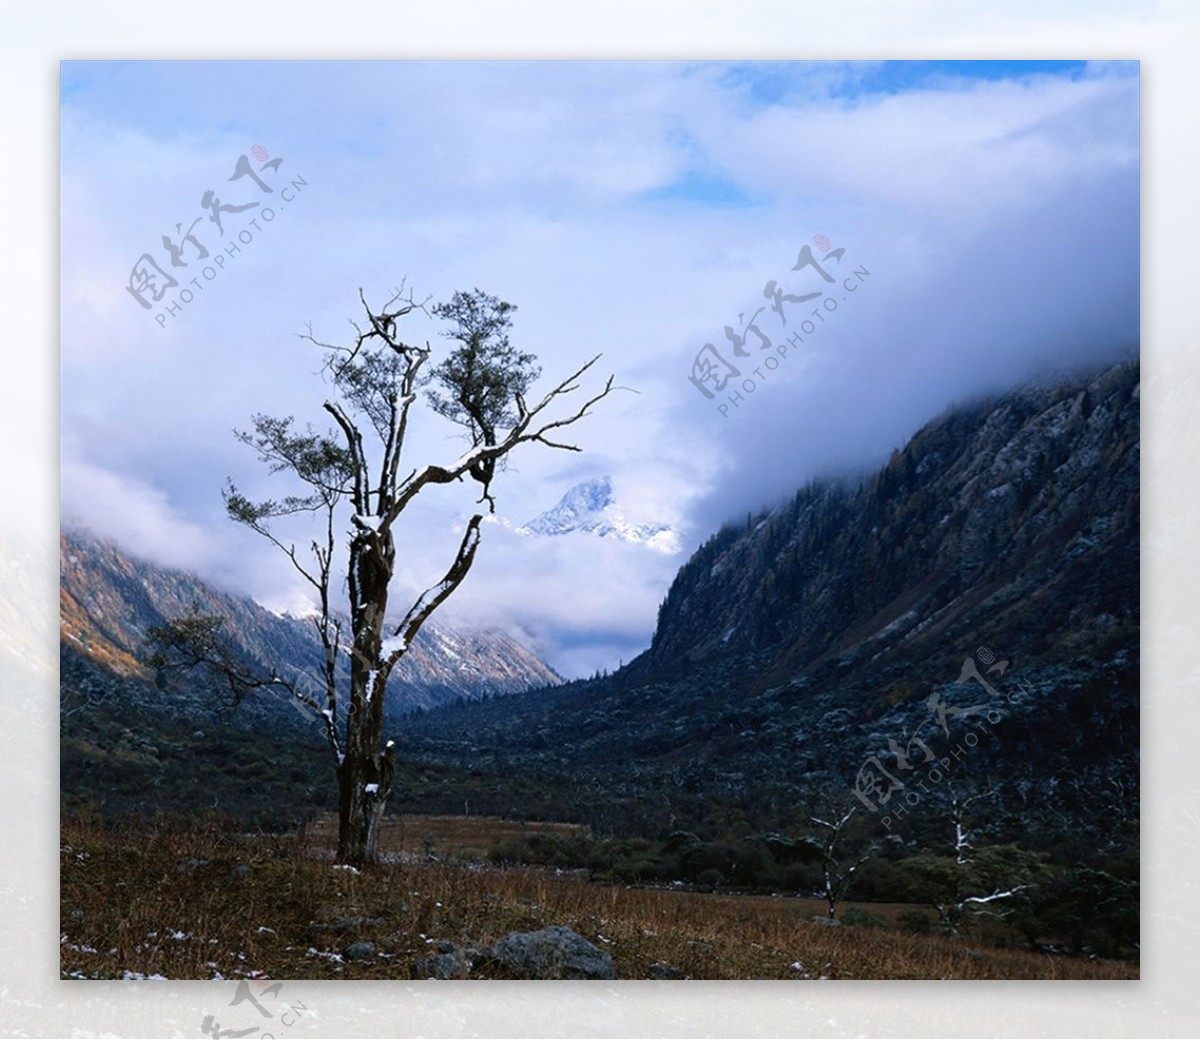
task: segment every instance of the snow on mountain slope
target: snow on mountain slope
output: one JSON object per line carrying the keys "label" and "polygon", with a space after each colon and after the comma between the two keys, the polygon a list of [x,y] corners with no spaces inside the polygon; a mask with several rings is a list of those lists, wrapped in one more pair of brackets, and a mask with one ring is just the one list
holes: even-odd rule
{"label": "snow on mountain slope", "polygon": [[669,554],[679,552],[678,535],[668,526],[657,524],[633,523],[624,516],[614,498],[611,477],[606,475],[583,482],[571,488],[555,506],[518,528],[518,532],[526,535],[557,536],[578,532],[644,545],[653,550]]}
{"label": "snow on mountain slope", "polygon": [[[221,591],[192,574],[160,567],[134,557],[115,545],[80,531],[64,531],[60,538],[60,628],[63,647],[115,675],[149,682],[155,675],[145,662],[145,640],[150,627],[196,610],[226,618],[229,640],[238,653],[264,670],[292,667],[312,675],[321,675],[323,652],[311,620],[274,614],[248,598]],[[459,700],[507,694],[560,683],[562,678],[535,654],[501,629],[457,631],[431,620],[423,627],[408,654],[396,666],[388,694],[398,712],[431,707]]]}

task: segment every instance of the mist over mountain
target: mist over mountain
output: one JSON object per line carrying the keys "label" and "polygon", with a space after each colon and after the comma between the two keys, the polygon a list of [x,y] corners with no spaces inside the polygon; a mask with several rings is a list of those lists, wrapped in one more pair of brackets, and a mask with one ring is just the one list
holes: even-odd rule
{"label": "mist over mountain", "polygon": [[1061,381],[1022,389],[947,414],[927,424],[874,475],[859,482],[813,482],[778,507],[722,528],[681,568],[661,608],[655,637],[642,667],[649,675],[663,674],[717,656],[770,650],[775,660],[771,678],[789,678],[816,670],[866,668],[880,676],[894,663],[950,657],[984,643],[1029,662],[1043,657],[1102,656],[1136,646],[1139,476],[1139,377],[1137,364],[1119,364],[1084,382]]}
{"label": "mist over mountain", "polygon": [[[224,629],[234,648],[260,668],[321,675],[323,652],[317,633],[310,620],[273,614],[247,598],[220,592],[189,573],[162,568],[139,560],[116,546],[76,532],[61,535],[61,621],[64,652],[77,653],[120,676],[148,680],[154,677],[146,663],[144,643],[150,626],[195,611],[218,614],[227,619]],[[557,684],[561,679],[552,669],[506,633],[493,629],[462,634],[431,620],[418,635],[410,652],[398,663],[388,687],[391,711],[399,713],[454,701],[508,693]]]}
{"label": "mist over mountain", "polygon": [[[1085,376],[1045,382],[950,411],[927,424],[875,474],[861,481],[813,482],[776,507],[720,529],[683,565],[665,598],[650,648],[623,669],[541,695],[429,713],[413,721],[412,736],[427,761],[489,763],[505,775],[571,782],[554,811],[617,828],[633,815],[643,832],[795,829],[824,797],[850,798],[864,764],[874,759],[903,784],[918,737],[921,765],[948,759],[958,792],[988,792],[988,836],[1046,848],[1128,848],[1137,827],[1139,626],[1139,364],[1131,360]],[[946,784],[924,797],[938,809],[911,815],[904,838],[928,840],[951,797]],[[986,717],[983,734],[964,727]]]}
{"label": "mist over mountain", "polygon": [[[875,474],[861,480],[811,483],[785,502],[720,529],[681,567],[662,604],[651,646],[620,671],[562,685],[536,658],[500,634],[468,638],[429,625],[412,654],[414,669],[388,696],[405,760],[418,772],[456,770],[456,793],[424,785],[421,806],[443,812],[468,799],[476,812],[578,820],[598,827],[664,835],[683,826],[702,834],[793,832],[826,798],[850,799],[866,762],[889,763],[891,776],[912,781],[896,757],[917,747],[922,767],[951,759],[954,790],[988,794],[987,837],[1083,857],[1089,848],[1110,857],[1136,846],[1138,791],[1139,584],[1139,365],[1133,360],[1084,377],[1045,382],[955,409],[929,422]],[[73,714],[64,746],[65,784],[104,783],[112,764],[85,770],[106,740],[168,778],[162,748],[190,755],[195,717],[220,691],[173,683],[158,693],[138,650],[148,625],[194,608],[225,613],[242,654],[263,666],[305,667],[320,649],[310,625],[213,590],[190,575],[157,569],[86,537],[63,535],[63,700]],[[572,533],[611,506],[611,489],[601,480],[572,490],[556,518]],[[906,820],[905,842],[934,843],[953,788],[947,783],[928,796],[929,811]],[[240,713],[234,727],[299,726],[297,713],[262,703]],[[283,782],[271,796],[280,804],[318,800],[326,786],[305,780],[299,793]],[[120,709],[97,707],[97,691],[115,691]],[[302,737],[319,761],[319,734],[311,727]],[[186,732],[164,737],[173,712]],[[156,711],[140,733],[128,718]],[[250,761],[268,753],[256,742]]]}

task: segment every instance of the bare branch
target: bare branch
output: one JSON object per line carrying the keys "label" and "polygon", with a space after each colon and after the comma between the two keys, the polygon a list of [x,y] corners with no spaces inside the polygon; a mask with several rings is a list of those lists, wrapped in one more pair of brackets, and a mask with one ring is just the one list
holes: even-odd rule
{"label": "bare branch", "polygon": [[459,587],[471,567],[480,539],[480,527],[483,517],[477,513],[470,520],[453,562],[440,582],[424,591],[410,609],[396,629],[392,637],[400,642],[391,648],[389,653],[385,648],[385,666],[388,670],[411,645],[422,625],[440,604]]}
{"label": "bare branch", "polygon": [[971,903],[976,904],[986,904],[1001,899],[1008,898],[1022,891],[1029,889],[1033,885],[1026,884],[1015,886],[1015,887],[1006,891],[995,891],[989,895],[983,896],[965,897],[962,901],[963,904]]}
{"label": "bare branch", "polygon": [[218,634],[226,620],[218,615],[194,614],[154,627],[148,632],[148,642],[154,649],[150,663],[157,668],[189,670],[200,667],[225,680],[233,696],[233,706],[238,705],[248,694],[261,689],[278,688],[287,692],[297,702],[324,718],[327,742],[335,757],[341,754],[332,714],[322,710],[320,704],[296,683],[280,676],[273,668],[268,678],[250,671]]}
{"label": "bare branch", "polygon": [[572,415],[549,422],[530,431],[533,421],[558,398],[579,389],[578,381],[602,356],[596,355],[552,389],[531,409],[526,408],[523,401],[519,401],[520,413],[517,422],[503,439],[495,444],[475,445],[450,466],[427,465],[410,476],[399,489],[388,515],[389,522],[393,520],[426,485],[450,483],[470,473],[482,463],[501,459],[522,443],[539,442],[551,447],[579,451],[577,447],[551,441],[545,435],[548,431],[569,426],[585,417],[593,406],[615,390],[611,375],[601,390],[586,401]]}
{"label": "bare branch", "polygon": [[350,347],[324,342],[313,337],[311,324],[307,325],[308,331],[299,337],[328,352],[325,367],[337,383],[347,366],[355,361],[369,341],[376,339],[389,349],[399,354],[404,354],[415,349],[405,344],[395,336],[396,321],[418,310],[427,313],[428,296],[421,302],[416,301],[410,289],[406,292],[406,278],[376,313],[366,301],[364,290],[359,289],[359,297],[371,327],[366,331],[356,323],[350,322],[356,333],[355,343]]}
{"label": "bare branch", "polygon": [[367,468],[363,447],[361,433],[337,403],[326,401],[323,406],[334,418],[343,431],[353,462],[353,501],[356,513],[366,514],[371,512],[366,497],[369,491],[364,484]]}

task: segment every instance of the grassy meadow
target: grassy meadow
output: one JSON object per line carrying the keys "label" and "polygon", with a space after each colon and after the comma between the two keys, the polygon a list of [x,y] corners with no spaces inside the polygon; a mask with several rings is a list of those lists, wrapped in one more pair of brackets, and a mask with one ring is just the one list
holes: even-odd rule
{"label": "grassy meadow", "polygon": [[[114,828],[85,818],[64,819],[61,840],[61,973],[63,978],[276,978],[418,979],[426,977],[423,961],[454,944],[490,945],[508,933],[565,924],[612,955],[620,979],[1137,979],[1139,966],[1134,962],[1054,955],[991,942],[986,935],[948,936],[918,930],[920,908],[896,904],[848,903],[838,911],[845,924],[837,928],[811,920],[826,910],[817,899],[647,888],[589,879],[584,872],[497,864],[486,852],[535,828],[569,835],[580,828],[561,824],[529,824],[478,817],[406,816],[387,820],[380,842],[384,863],[362,873],[333,865],[330,856],[336,821],[325,817],[292,835],[240,834],[221,818],[135,821]],[[364,940],[375,944],[369,958],[349,959],[346,948]],[[470,978],[502,977],[495,965],[473,968]]]}

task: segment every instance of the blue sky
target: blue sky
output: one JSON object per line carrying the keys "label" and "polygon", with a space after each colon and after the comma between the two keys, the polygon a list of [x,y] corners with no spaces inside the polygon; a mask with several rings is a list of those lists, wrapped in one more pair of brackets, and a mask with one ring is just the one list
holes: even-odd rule
{"label": "blue sky", "polygon": [[1088,65],[1086,61],[986,60],[890,60],[884,61],[806,62],[768,61],[732,63],[723,76],[723,84],[740,91],[751,105],[767,107],[806,97],[823,97],[850,100],[878,95],[893,95],[924,89],[943,90],[964,89],[979,81],[1019,80],[1049,76],[1071,78],[1083,75]]}
{"label": "blue sky", "polygon": [[[630,521],[672,523],[690,549],[727,518],[772,503],[815,474],[873,465],[951,401],[1009,385],[1050,365],[1111,356],[1136,346],[1139,326],[1139,83],[1137,63],[271,62],[64,63],[62,67],[62,514],[164,562],[189,567],[280,610],[304,607],[287,565],[224,517],[218,490],[227,475],[253,493],[282,494],[229,432],[258,410],[320,420],[321,385],[297,332],[338,340],[356,311],[359,286],[376,301],[401,280],[436,300],[477,285],[518,305],[514,341],[537,354],[548,379],[596,352],[628,388],[578,431],[582,454],[535,453],[516,460],[500,489],[501,522],[490,526],[474,573],[446,613],[459,624],[500,623],[528,639],[568,675],[616,665],[648,644],[656,609],[682,559],[636,546],[524,539],[510,530],[550,506],[575,482],[609,472]],[[244,231],[252,238],[160,324],[124,290],[143,251],[168,262],[158,242],[177,225],[192,228],[213,255]],[[416,588],[440,570],[469,503],[449,491],[414,512],[401,549],[400,580]],[[731,405],[734,382],[711,398],[688,378],[706,343],[733,361],[725,330],[756,320],[773,347],[741,364],[755,388]],[[300,179],[288,203],[231,174],[257,144],[281,164],[260,174],[278,188]],[[804,247],[838,274],[868,270],[853,297],[839,279],[837,296],[812,266],[793,270]],[[432,421],[414,429],[414,449],[434,459],[462,448]],[[206,190],[255,210],[227,214],[221,235],[199,202]],[[763,296],[770,281],[784,297],[822,291],[826,317]],[[248,224],[273,201],[273,219]],[[792,333],[805,341],[775,353]],[[432,322],[412,334],[437,338]]]}

